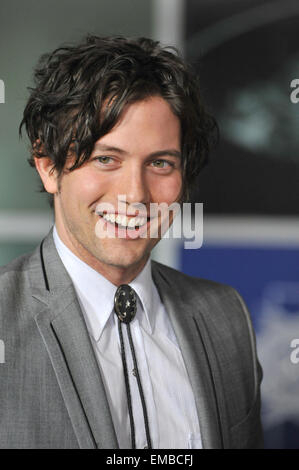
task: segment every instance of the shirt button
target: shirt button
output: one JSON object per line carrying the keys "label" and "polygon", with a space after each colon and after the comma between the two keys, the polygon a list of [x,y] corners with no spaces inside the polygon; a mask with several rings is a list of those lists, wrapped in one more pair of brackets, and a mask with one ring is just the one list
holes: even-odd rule
{"label": "shirt button", "polygon": [[132,373],[136,378],[137,373],[136,375],[136,370],[135,367],[132,371]]}

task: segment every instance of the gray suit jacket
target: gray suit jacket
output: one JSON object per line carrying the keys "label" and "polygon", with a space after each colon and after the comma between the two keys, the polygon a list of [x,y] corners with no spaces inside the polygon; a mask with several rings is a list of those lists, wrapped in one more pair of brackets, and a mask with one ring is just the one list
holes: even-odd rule
{"label": "gray suit jacket", "polygon": [[[117,448],[117,441],[101,376],[73,285],[56,251],[51,232],[33,254],[22,256],[0,270],[0,338],[5,343],[5,363],[0,363],[0,448]],[[256,354],[255,338],[248,312],[241,298],[231,287],[188,276],[156,262],[152,262],[152,275],[170,318],[181,349],[194,393],[198,412],[204,448],[255,448],[263,446],[260,418],[260,385],[262,373]]]}

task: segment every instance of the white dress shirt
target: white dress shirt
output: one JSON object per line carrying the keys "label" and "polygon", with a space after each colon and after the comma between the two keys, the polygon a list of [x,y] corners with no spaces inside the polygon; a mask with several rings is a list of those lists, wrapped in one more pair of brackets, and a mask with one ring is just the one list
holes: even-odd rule
{"label": "white dress shirt", "polygon": [[[137,314],[130,324],[140,377],[146,404],[153,449],[189,449],[202,448],[200,431],[194,397],[181,353],[172,326],[151,275],[151,262],[150,257],[143,269],[129,285],[137,292]],[[54,227],[53,235],[56,248],[61,259],[73,282],[97,359],[106,391],[119,448],[131,448],[131,434],[126,392],[118,331],[118,320],[114,312],[114,297],[117,287],[73,254],[59,238],[56,227]],[[136,448],[146,448],[147,444],[142,407],[125,325],[122,325],[132,402],[136,439]]]}

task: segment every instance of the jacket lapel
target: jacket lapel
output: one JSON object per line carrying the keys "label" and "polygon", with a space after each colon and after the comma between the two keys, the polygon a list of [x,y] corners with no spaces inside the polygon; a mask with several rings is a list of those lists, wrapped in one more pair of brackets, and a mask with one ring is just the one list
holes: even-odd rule
{"label": "jacket lapel", "polygon": [[[221,398],[223,389],[218,370],[218,365],[209,341],[208,334],[201,312],[193,305],[195,294],[198,299],[199,292],[191,292],[188,285],[178,285],[178,278],[171,280],[170,269],[165,276],[162,264],[152,262],[152,270],[153,278],[171,321],[180,346],[195,398],[202,438],[203,448],[222,448],[228,445],[226,428],[227,422],[225,404]],[[187,299],[183,303],[182,298]]]}
{"label": "jacket lapel", "polygon": [[46,347],[56,375],[80,448],[117,448],[117,442],[107,399],[99,368],[80,307],[71,281],[56,251],[51,231],[42,244],[43,262],[40,258],[40,253],[36,250],[31,262],[30,279],[35,306],[35,320]]}
{"label": "jacket lapel", "polygon": [[[29,271],[33,301],[32,307],[35,314],[35,321],[42,337],[54,369],[80,448],[118,448],[117,441],[102,379],[86,326],[72,282],[61,261],[55,247],[51,230],[43,242],[42,259],[39,248],[31,257]],[[182,301],[176,279],[171,280],[168,271],[165,277],[163,265],[152,261],[152,275],[162,300],[169,315],[180,346],[195,398],[204,448],[219,448],[227,446],[226,414],[225,405],[222,396],[222,385],[216,356],[211,346],[203,315],[192,303]],[[194,292],[190,292],[190,297],[194,298]]]}

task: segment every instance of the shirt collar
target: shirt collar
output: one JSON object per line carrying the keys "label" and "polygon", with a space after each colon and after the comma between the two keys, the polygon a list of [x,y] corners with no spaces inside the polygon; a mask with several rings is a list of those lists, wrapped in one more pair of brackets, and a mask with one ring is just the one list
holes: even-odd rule
{"label": "shirt collar", "polygon": [[[117,287],[103,276],[80,259],[62,242],[54,224],[53,234],[54,242],[59,255],[73,282],[79,301],[80,305],[83,310],[89,332],[97,342],[99,340],[106,325],[110,317],[114,310],[114,297]],[[151,271],[151,261],[150,257],[141,272],[128,284],[137,292],[139,307],[137,311],[137,315],[140,313],[139,319],[142,327],[149,333],[152,334],[154,328],[155,318],[153,308],[153,283]]]}

